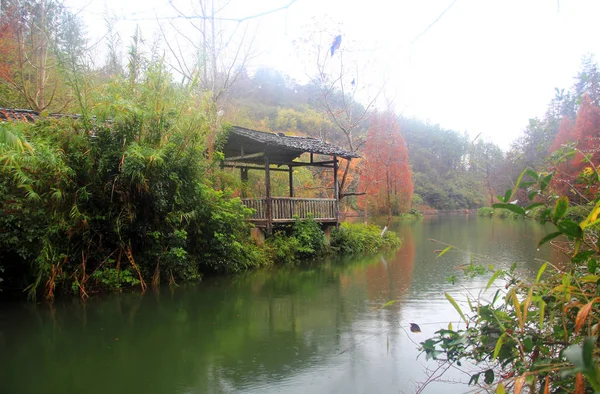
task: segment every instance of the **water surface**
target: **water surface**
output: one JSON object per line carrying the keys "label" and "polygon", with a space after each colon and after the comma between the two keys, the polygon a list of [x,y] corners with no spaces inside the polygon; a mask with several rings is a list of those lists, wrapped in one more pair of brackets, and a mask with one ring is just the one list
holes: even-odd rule
{"label": "water surface", "polygon": [[[487,277],[466,281],[458,267],[473,261],[507,268],[516,261],[524,272],[536,272],[542,259],[555,258],[548,249],[536,250],[536,243],[548,230],[533,222],[483,219],[472,216],[427,217],[421,222],[398,225],[396,230],[404,239],[404,246],[396,252],[378,255],[331,259],[304,266],[257,271],[230,278],[207,279],[203,283],[132,294],[97,296],[85,302],[76,299],[52,304],[14,303],[0,305],[0,393],[178,393],[411,393],[437,364],[418,355],[417,344],[452,321],[457,326],[458,316],[443,294],[447,291],[461,301],[466,290],[476,296],[487,281]],[[426,387],[425,393],[462,393],[470,389],[464,384],[436,383]],[[452,244],[464,251],[452,250],[437,259],[435,251],[446,247],[429,239]],[[468,376],[457,370],[450,370],[448,380],[468,381]],[[417,322],[424,332],[416,334],[409,331],[409,322]],[[457,276],[458,282],[452,286],[445,278]],[[385,308],[380,307],[392,300],[398,300]]]}

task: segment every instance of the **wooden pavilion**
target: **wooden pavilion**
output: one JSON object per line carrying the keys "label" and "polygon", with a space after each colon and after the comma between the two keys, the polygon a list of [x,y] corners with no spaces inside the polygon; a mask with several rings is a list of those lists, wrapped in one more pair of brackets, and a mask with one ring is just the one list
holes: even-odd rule
{"label": "wooden pavilion", "polygon": [[[282,133],[273,133],[260,131],[234,126],[231,130],[223,150],[224,154],[223,167],[240,168],[242,182],[248,182],[248,170],[260,170],[265,172],[265,198],[242,198],[243,203],[248,207],[256,210],[250,221],[260,228],[266,229],[267,233],[271,233],[274,225],[294,222],[296,218],[304,218],[313,217],[317,222],[327,225],[337,225],[339,221],[339,187],[337,178],[339,158],[349,160],[360,157],[358,155],[327,143],[319,139],[308,137],[288,136]],[[294,197],[293,173],[294,167],[309,166],[331,168],[333,173],[333,198],[298,198]],[[289,196],[271,196],[270,171],[278,171],[289,172]],[[320,155],[331,156],[330,160],[315,161],[314,155]],[[298,161],[299,157],[305,153],[310,153],[310,161]]]}

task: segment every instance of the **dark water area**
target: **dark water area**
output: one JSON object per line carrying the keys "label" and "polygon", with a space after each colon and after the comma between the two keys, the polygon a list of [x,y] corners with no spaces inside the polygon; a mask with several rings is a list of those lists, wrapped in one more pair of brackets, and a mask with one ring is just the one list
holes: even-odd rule
{"label": "dark water area", "polygon": [[[536,244],[549,230],[534,222],[484,219],[466,215],[427,217],[420,222],[395,225],[395,229],[404,239],[404,247],[392,253],[323,260],[300,267],[288,267],[257,271],[233,277],[208,279],[202,283],[139,293],[98,296],[83,302],[77,299],[51,304],[19,303],[0,303],[0,393],[181,393],[412,393],[437,365],[417,352],[418,343],[452,322],[457,328],[459,316],[443,295],[448,291],[463,305],[465,291],[477,296],[490,274],[471,280],[464,279],[459,266],[473,262],[507,268],[517,261],[519,269],[527,274],[536,273],[543,259],[558,259],[547,246],[537,251]],[[428,384],[425,393],[462,393],[471,390],[466,384],[446,383]],[[470,377],[459,370],[449,370],[447,380],[467,382]],[[435,251],[446,247],[429,239],[454,245],[463,251],[452,250],[437,259]],[[408,330],[410,322],[417,322],[424,332],[416,334]],[[454,285],[445,279],[452,275],[458,278]]]}

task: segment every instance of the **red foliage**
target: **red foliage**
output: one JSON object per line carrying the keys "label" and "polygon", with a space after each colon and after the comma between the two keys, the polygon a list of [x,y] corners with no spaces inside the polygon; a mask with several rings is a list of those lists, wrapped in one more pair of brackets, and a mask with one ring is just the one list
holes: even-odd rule
{"label": "red foliage", "polygon": [[17,36],[18,22],[18,16],[16,10],[13,8],[7,8],[0,19],[0,79],[9,82],[13,81],[17,65],[18,55],[18,41]]}
{"label": "red foliage", "polygon": [[558,133],[553,143],[550,148],[550,153],[554,152],[562,146],[562,145],[575,140],[573,133],[573,129],[574,127],[573,123],[569,117],[563,116],[559,125]]}
{"label": "red foliage", "polygon": [[394,114],[388,112],[373,116],[368,133],[368,137],[363,154],[362,169],[359,182],[359,190],[364,191],[368,194],[359,199],[359,204],[363,209],[366,203],[380,213],[394,213],[407,212],[410,208],[413,191],[412,176],[410,169],[406,144],[400,131],[400,127]]}
{"label": "red foliage", "polygon": [[567,157],[553,168],[556,172],[552,182],[552,187],[558,192],[576,199],[582,196],[587,198],[595,195],[597,190],[594,182],[587,182],[586,177],[593,173],[592,162],[596,167],[600,160],[600,108],[593,104],[589,96],[584,95],[574,126],[568,118],[563,118],[560,125],[558,134],[550,150],[551,153],[557,150],[564,144],[568,142],[575,142],[576,152],[574,156]]}

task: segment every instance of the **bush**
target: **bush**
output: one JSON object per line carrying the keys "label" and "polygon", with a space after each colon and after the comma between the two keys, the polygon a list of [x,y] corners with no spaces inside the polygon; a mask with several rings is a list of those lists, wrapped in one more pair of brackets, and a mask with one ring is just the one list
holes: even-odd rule
{"label": "bush", "polygon": [[520,219],[521,215],[511,211],[504,209],[495,209],[491,207],[480,207],[477,212],[477,216],[482,217],[490,218],[495,217],[493,218],[508,219]]}
{"label": "bush", "polygon": [[288,232],[280,231],[276,232],[272,237],[267,240],[267,251],[273,262],[280,263],[292,263],[313,258],[323,254],[326,247],[324,234],[317,222],[311,219],[297,220]]}
{"label": "bush", "polygon": [[333,251],[344,254],[369,253],[384,249],[390,249],[400,246],[402,242],[393,231],[387,231],[385,235],[381,238],[381,229],[374,225],[370,225],[342,223],[339,229],[333,231],[331,237],[330,246]]}
{"label": "bush", "polygon": [[477,216],[482,217],[491,218],[494,214],[494,209],[490,207],[480,207],[477,212]]}

